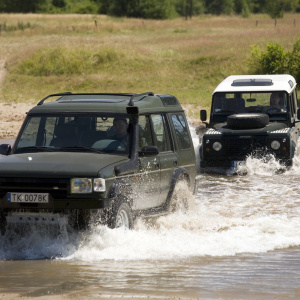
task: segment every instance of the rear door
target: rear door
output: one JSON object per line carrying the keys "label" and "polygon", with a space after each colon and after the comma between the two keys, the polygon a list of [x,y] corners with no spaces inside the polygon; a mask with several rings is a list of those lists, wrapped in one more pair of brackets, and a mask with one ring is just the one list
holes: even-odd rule
{"label": "rear door", "polygon": [[159,201],[159,205],[163,205],[167,198],[170,188],[173,176],[174,170],[178,166],[177,154],[174,150],[174,148],[171,137],[170,130],[167,119],[165,114],[152,114],[151,117],[155,145],[156,145],[159,151],[158,159],[159,159],[161,175],[161,191]]}
{"label": "rear door", "polygon": [[[139,169],[135,179],[138,182],[135,186],[137,189],[134,194],[134,203],[133,205],[135,210],[146,209],[156,207],[160,205],[160,201],[161,187],[160,161],[159,156],[153,156],[147,157],[139,156]],[[153,136],[152,129],[151,121],[149,116],[139,116],[139,151],[145,146],[155,145]]]}

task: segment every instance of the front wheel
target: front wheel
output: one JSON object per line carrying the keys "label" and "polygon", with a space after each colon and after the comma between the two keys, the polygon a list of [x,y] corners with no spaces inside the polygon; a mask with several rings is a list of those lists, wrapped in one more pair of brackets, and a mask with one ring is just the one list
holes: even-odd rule
{"label": "front wheel", "polygon": [[0,233],[2,236],[5,235],[7,223],[6,220],[6,216],[4,214],[0,214]]}
{"label": "front wheel", "polygon": [[178,212],[182,212],[186,213],[188,211],[189,207],[189,202],[191,194],[188,181],[187,180],[182,178],[182,179],[177,180],[174,189],[169,205],[169,212],[171,213]]}
{"label": "front wheel", "polygon": [[133,216],[132,211],[128,203],[123,201],[119,201],[113,208],[109,219],[108,226],[111,228],[117,228],[124,227],[128,229],[133,229]]}

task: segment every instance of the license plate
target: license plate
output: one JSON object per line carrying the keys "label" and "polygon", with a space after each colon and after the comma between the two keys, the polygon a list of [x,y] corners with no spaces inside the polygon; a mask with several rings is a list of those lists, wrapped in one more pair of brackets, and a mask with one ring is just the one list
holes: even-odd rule
{"label": "license plate", "polygon": [[21,203],[48,203],[49,201],[49,194],[47,193],[17,193],[9,192],[11,193],[7,193],[7,200],[8,202]]}
{"label": "license plate", "polygon": [[245,165],[245,161],[233,161],[230,163],[232,163],[232,167],[235,171],[236,170],[241,166],[244,166]]}

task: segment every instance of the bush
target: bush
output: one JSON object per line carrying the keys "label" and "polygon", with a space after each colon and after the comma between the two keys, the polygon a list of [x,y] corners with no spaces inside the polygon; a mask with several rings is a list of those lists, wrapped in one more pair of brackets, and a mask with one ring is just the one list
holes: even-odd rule
{"label": "bush", "polygon": [[295,42],[295,43],[292,51],[285,51],[283,47],[275,43],[268,44],[266,51],[262,51],[257,45],[252,46],[251,55],[249,62],[249,72],[256,74],[290,74],[295,77],[296,81],[300,83],[300,39]]}
{"label": "bush", "polygon": [[64,75],[78,75],[90,73],[96,73],[107,63],[112,63],[118,59],[118,55],[114,50],[104,49],[96,51],[75,49],[77,50],[60,48],[55,48],[51,49],[45,49],[39,50],[23,61],[12,67],[12,72],[21,75],[41,76]]}
{"label": "bush", "polygon": [[123,16],[140,18],[151,19],[167,19],[176,16],[175,7],[171,1],[167,0],[144,0],[140,1],[134,0],[111,0],[107,10],[107,14],[114,16]]}

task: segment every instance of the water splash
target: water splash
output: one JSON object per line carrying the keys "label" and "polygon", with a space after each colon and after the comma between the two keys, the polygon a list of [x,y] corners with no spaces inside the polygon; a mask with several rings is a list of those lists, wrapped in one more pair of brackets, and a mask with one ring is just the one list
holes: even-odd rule
{"label": "water splash", "polygon": [[67,256],[74,252],[77,246],[79,235],[74,232],[68,230],[66,227],[62,228],[55,228],[48,226],[40,227],[30,224],[21,228],[16,226],[11,226],[7,229],[5,234],[0,236],[0,259],[4,260],[21,259],[48,259]]}
{"label": "water splash", "polygon": [[260,158],[249,156],[246,160],[244,165],[238,167],[237,172],[238,175],[243,175],[248,174],[249,176],[258,175],[271,176],[280,172],[282,173],[282,172],[286,171],[286,167],[280,164],[278,160],[273,156],[275,155],[267,155],[266,157]]}
{"label": "water splash", "polygon": [[[23,236],[8,233],[0,237],[0,259],[36,259],[51,258],[89,262],[95,262],[105,260],[120,261],[187,259],[192,257],[219,256],[226,256],[244,253],[263,253],[268,251],[300,245],[300,197],[300,186],[298,182],[298,176],[300,172],[300,161],[298,153],[292,168],[281,174],[277,173],[278,163],[274,160],[265,161],[252,158],[246,160],[247,176],[198,175],[198,190],[196,196],[189,195],[189,210],[185,213],[181,211],[156,218],[135,220],[135,230],[126,230],[122,228],[112,230],[104,226],[92,226],[88,231],[81,233],[72,233],[66,227],[57,237],[51,237],[45,232],[38,232],[33,228]],[[199,146],[199,140],[196,136],[195,149]]]}

